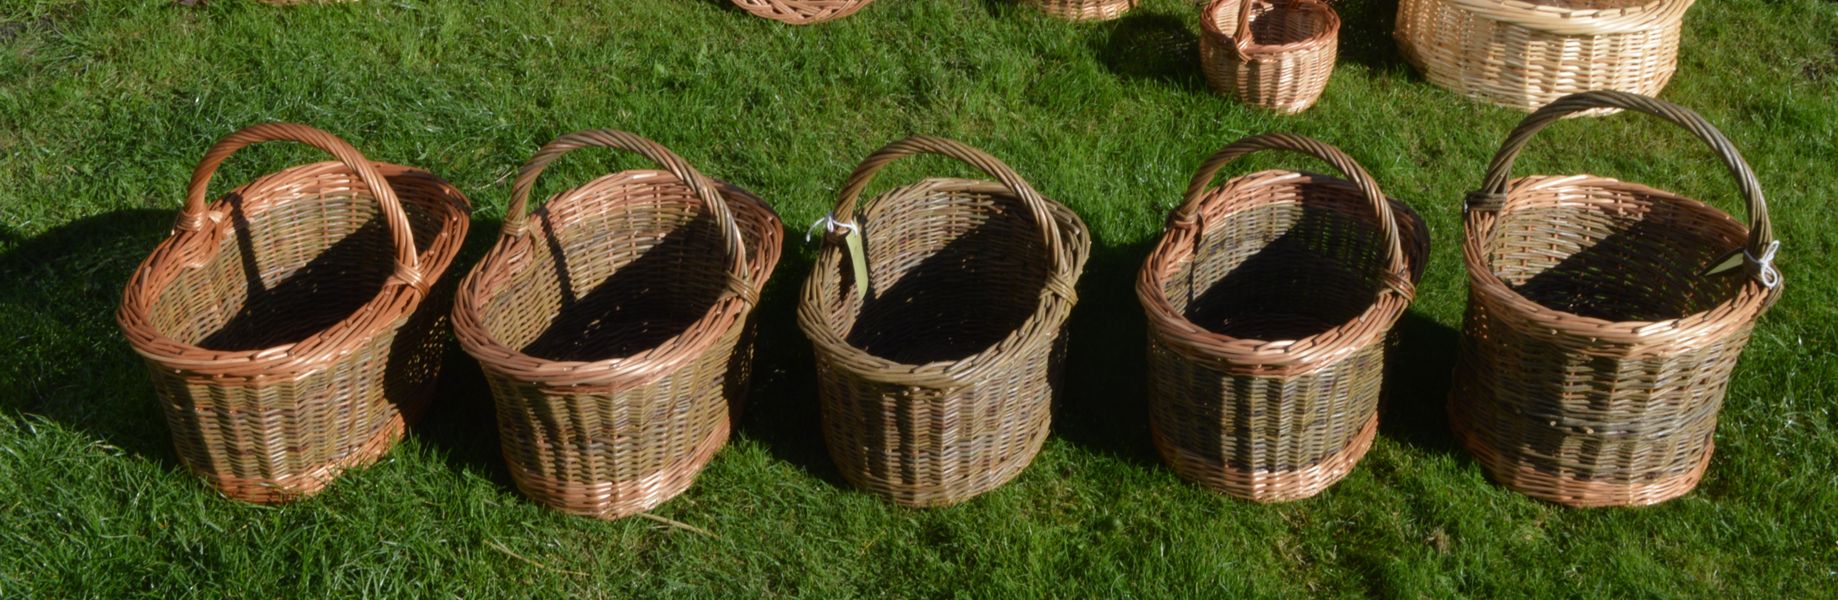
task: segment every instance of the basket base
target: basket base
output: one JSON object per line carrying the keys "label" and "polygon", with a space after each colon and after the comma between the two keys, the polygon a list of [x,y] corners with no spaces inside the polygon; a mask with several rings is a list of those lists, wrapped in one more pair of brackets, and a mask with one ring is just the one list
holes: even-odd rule
{"label": "basket base", "polygon": [[1537,469],[1527,464],[1514,462],[1482,441],[1455,419],[1450,424],[1456,438],[1481,465],[1490,478],[1502,486],[1530,497],[1570,507],[1580,508],[1649,506],[1676,498],[1692,491],[1706,473],[1715,444],[1707,441],[1702,457],[1690,471],[1677,476],[1640,482],[1589,481]]}
{"label": "basket base", "polygon": [[1268,503],[1302,500],[1314,496],[1344,478],[1372,447],[1378,427],[1378,416],[1374,415],[1343,450],[1314,465],[1299,469],[1282,471],[1242,470],[1207,459],[1169,443],[1151,424],[1153,442],[1163,458],[1180,477],[1203,488],[1253,502]]}
{"label": "basket base", "polygon": [[261,504],[280,504],[300,500],[321,492],[344,471],[374,463],[390,450],[404,435],[406,428],[405,418],[398,414],[361,446],[339,461],[322,466],[309,472],[281,479],[263,478],[245,478],[193,469],[193,471],[227,498],[240,501]]}
{"label": "basket base", "polygon": [[725,445],[730,435],[729,419],[719,420],[717,427],[695,447],[692,453],[674,466],[636,480],[605,482],[585,482],[551,478],[528,471],[506,454],[506,463],[516,485],[526,496],[547,507],[571,514],[607,520],[614,520],[652,509],[687,490],[700,472]]}

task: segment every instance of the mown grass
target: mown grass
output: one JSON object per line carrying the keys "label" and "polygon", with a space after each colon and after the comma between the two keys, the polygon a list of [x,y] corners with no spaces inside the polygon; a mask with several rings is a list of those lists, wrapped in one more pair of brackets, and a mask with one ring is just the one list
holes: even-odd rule
{"label": "mown grass", "polygon": [[[1700,3],[1687,18],[1680,72],[1664,97],[1700,110],[1739,143],[1770,193],[1789,293],[1761,323],[1731,385],[1709,476],[1697,492],[1658,508],[1570,511],[1493,486],[1450,441],[1441,409],[1464,295],[1457,206],[1519,114],[1470,102],[1429,84],[1403,64],[1389,38],[1393,0],[1343,0],[1343,60],[1322,103],[1298,118],[1256,113],[1207,92],[1195,68],[1195,12],[1185,0],[1155,0],[1119,23],[1083,25],[1054,21],[1003,0],[884,0],[846,21],[798,29],[752,18],[716,0],[449,2],[401,0],[283,9],[227,0],[187,9],[162,1],[7,0],[0,4],[0,436],[0,597],[461,595],[484,596],[870,595],[875,596],[1819,596],[1838,584],[1838,358],[1838,284],[1829,257],[1838,246],[1838,6],[1823,0],[1727,0]],[[114,329],[111,313],[130,270],[166,231],[196,158],[219,135],[262,121],[305,121],[346,137],[374,158],[429,168],[457,184],[479,206],[466,264],[492,239],[515,167],[546,139],[585,127],[627,128],[663,142],[711,174],[751,188],[773,204],[794,232],[824,213],[852,164],[881,143],[915,132],[955,137],[991,151],[1085,218],[1098,242],[1073,322],[1072,378],[1045,451],[1016,482],[963,506],[922,512],[887,506],[842,484],[820,444],[808,347],[792,323],[793,296],[812,249],[794,243],[763,306],[762,369],[744,427],[691,490],[656,513],[711,531],[715,538],[637,518],[608,524],[547,512],[518,496],[498,460],[492,416],[476,367],[455,353],[437,411],[379,465],[350,474],[320,498],[274,509],[221,500],[178,466],[139,363]],[[1273,507],[1233,501],[1182,484],[1149,449],[1142,395],[1142,321],[1129,281],[1200,158],[1238,136],[1265,131],[1303,132],[1342,146],[1426,218],[1434,234],[1433,261],[1409,318],[1377,448],[1346,481],[1316,499]],[[1559,123],[1531,147],[1520,172],[1613,174],[1736,208],[1727,174],[1684,133],[1632,115]],[[259,147],[232,160],[220,181],[237,181],[317,157],[300,147]],[[582,153],[551,171],[545,191],[611,168],[605,156]],[[939,160],[897,166],[884,181],[965,171]],[[1320,167],[1285,157],[1252,163]]]}

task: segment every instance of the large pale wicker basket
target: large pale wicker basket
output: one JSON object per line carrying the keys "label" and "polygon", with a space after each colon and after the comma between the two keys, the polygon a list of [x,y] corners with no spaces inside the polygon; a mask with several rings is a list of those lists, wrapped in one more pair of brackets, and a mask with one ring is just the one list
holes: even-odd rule
{"label": "large pale wicker basket", "polygon": [[[1616,90],[1657,96],[1675,72],[1683,16],[1696,0],[1400,0],[1395,34],[1404,56],[1432,82],[1468,96],[1525,111],[1533,111],[1567,94],[1596,90]],[[1595,111],[1581,114],[1605,114],[1612,111]]]}
{"label": "large pale wicker basket", "polygon": [[[823,431],[829,452],[844,477],[854,485],[892,502],[915,507],[957,503],[997,487],[1019,474],[1031,461],[1048,435],[1052,401],[1059,388],[1064,346],[1063,327],[1075,300],[1074,286],[1088,255],[1090,242],[1083,223],[1067,208],[1043,197],[1009,167],[988,154],[951,140],[916,136],[889,145],[869,156],[850,176],[830,217],[827,238],[801,299],[798,322],[815,347]],[[892,161],[916,154],[938,154],[968,163],[1000,182],[933,177],[877,195],[857,213],[854,205],[875,174]],[[846,249],[866,246],[861,255]],[[858,260],[864,277],[854,275]]]}
{"label": "large pale wicker basket", "polygon": [[[469,203],[459,191],[425,171],[370,161],[338,137],[303,125],[257,125],[229,135],[208,150],[194,172],[175,230],[140,266],[126,288],[117,318],[130,344],[145,359],[180,460],[231,499],[273,504],[305,497],[323,489],[344,470],[376,461],[397,441],[430,399],[448,340],[446,315],[456,278],[444,276],[469,226]],[[208,204],[207,187],[220,164],[245,146],[268,141],[297,141],[331,153],[338,160],[290,168],[255,180]]]}
{"label": "large pale wicker basket", "polygon": [[1128,12],[1139,4],[1141,0],[1024,0],[1029,4],[1049,15],[1073,21],[1100,21],[1116,19]]}
{"label": "large pale wicker basket", "polygon": [[737,6],[757,16],[794,25],[815,24],[842,18],[853,14],[874,0],[730,0]]}
{"label": "large pale wicker basket", "polygon": [[[482,364],[496,404],[502,451],[516,485],[537,502],[570,513],[610,519],[645,511],[683,492],[726,441],[749,380],[752,348],[749,318],[760,288],[777,263],[783,234],[779,219],[765,203],[743,189],[705,177],[678,156],[648,139],[620,131],[596,130],[565,135],[541,148],[518,173],[500,240],[463,282],[454,309],[454,327],[464,349]],[[665,169],[621,171],[559,193],[534,215],[526,215],[529,195],[543,170],[563,154],[583,147],[605,147],[638,153]]]}
{"label": "large pale wicker basket", "polygon": [[[1296,500],[1313,496],[1344,477],[1370,448],[1378,426],[1378,407],[1390,329],[1408,307],[1429,250],[1427,230],[1414,212],[1385,196],[1364,169],[1339,150],[1307,137],[1269,133],[1234,142],[1205,161],[1140,273],[1136,289],[1149,320],[1149,403],[1153,441],[1165,460],[1183,478],[1218,492],[1260,502]],[[1223,166],[1243,156],[1262,150],[1286,150],[1322,158],[1352,180],[1292,171],[1265,171],[1233,178],[1213,189],[1208,186]]]}
{"label": "large pale wicker basket", "polygon": [[[1753,172],[1726,137],[1697,114],[1666,102],[1623,92],[1591,92],[1566,97],[1528,116],[1509,137],[1489,167],[1483,187],[1468,198],[1464,252],[1469,278],[1469,305],[1449,409],[1455,432],[1494,479],[1529,496],[1573,506],[1646,505],[1688,493],[1705,473],[1711,454],[1714,429],[1730,375],[1757,319],[1780,295],[1780,276],[1771,263],[1776,246],[1762,193]],[[1749,226],[1699,201],[1637,184],[1589,175],[1530,176],[1508,181],[1514,159],[1537,132],[1570,113],[1607,108],[1646,112],[1686,128],[1710,146],[1734,175],[1749,208]]]}
{"label": "large pale wicker basket", "polygon": [[1201,14],[1203,32],[1200,45],[1202,71],[1210,87],[1250,105],[1286,114],[1299,113],[1314,105],[1326,87],[1337,59],[1340,18],[1330,6],[1318,0],[1215,0]]}

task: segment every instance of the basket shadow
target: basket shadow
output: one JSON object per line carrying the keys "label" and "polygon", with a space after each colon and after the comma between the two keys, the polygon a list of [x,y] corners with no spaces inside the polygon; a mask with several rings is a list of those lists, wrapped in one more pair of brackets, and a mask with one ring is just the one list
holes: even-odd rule
{"label": "basket shadow", "polygon": [[817,383],[811,347],[795,321],[800,291],[813,261],[807,253],[791,251],[783,255],[773,278],[765,287],[753,316],[756,329],[752,380],[744,412],[736,429],[738,436],[757,442],[776,459],[795,466],[812,476],[838,487],[849,487],[830,458],[821,434]]}
{"label": "basket shadow", "polygon": [[1067,374],[1054,417],[1055,434],[1073,443],[1141,465],[1160,465],[1160,460],[1151,443],[1148,422],[1146,362],[1146,321],[1134,292],[1136,278],[1154,238],[1123,245],[1098,244],[1078,286],[1080,300],[1069,320]]}
{"label": "basket shadow", "polygon": [[1202,92],[1208,90],[1199,71],[1199,39],[1184,20],[1173,15],[1147,12],[1137,10],[1103,24],[1092,33],[1088,43],[1105,69],[1117,77],[1128,80],[1157,82],[1184,90]]}
{"label": "basket shadow", "polygon": [[1399,0],[1343,0],[1332,4],[1342,21],[1338,50],[1338,59],[1364,65],[1376,71],[1398,72],[1419,78],[1404,59],[1392,36],[1395,26]]}
{"label": "basket shadow", "polygon": [[[482,474],[508,492],[516,492],[508,470],[499,456],[499,438],[493,401],[481,368],[477,362],[460,348],[449,331],[439,379],[422,417],[410,425],[410,434],[420,443],[428,445],[452,470]],[[470,226],[470,234],[444,276],[457,280],[464,278],[483,255],[498,238],[501,221],[474,218]]]}
{"label": "basket shadow", "polygon": [[147,379],[145,367],[119,333],[113,318],[123,286],[154,246],[170,232],[174,213],[166,210],[125,209],[77,219],[30,239],[9,230],[5,244],[11,248],[0,256],[0,319],[8,320],[11,342],[0,346],[0,360],[16,367],[0,379],[0,406],[20,414],[39,416],[166,467],[177,468],[178,462],[166,433],[165,421]]}
{"label": "basket shadow", "polygon": [[1459,336],[1456,330],[1412,310],[1407,312],[1393,327],[1379,406],[1381,435],[1419,449],[1433,452],[1462,454],[1449,429],[1449,418],[1445,409],[1457,357]]}

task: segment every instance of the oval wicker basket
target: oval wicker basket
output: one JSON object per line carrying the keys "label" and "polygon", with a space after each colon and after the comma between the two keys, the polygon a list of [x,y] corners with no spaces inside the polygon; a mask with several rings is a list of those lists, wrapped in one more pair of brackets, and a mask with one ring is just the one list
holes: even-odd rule
{"label": "oval wicker basket", "polygon": [[757,16],[794,25],[804,25],[820,23],[837,19],[851,15],[871,3],[874,0],[730,0],[737,6]]}
{"label": "oval wicker basket", "polygon": [[[1616,90],[1657,96],[1675,72],[1682,17],[1696,0],[1400,0],[1395,34],[1402,52],[1432,82],[1468,96],[1525,111],[1535,110],[1566,94],[1595,90]],[[1606,110],[1578,114],[1607,114]]]}
{"label": "oval wicker basket", "polygon": [[[1002,485],[1027,466],[1044,441],[1063,362],[1063,325],[1075,301],[1074,285],[1088,256],[1090,243],[1084,224],[1067,208],[1043,197],[999,159],[955,141],[915,136],[890,144],[869,156],[844,184],[822,248],[802,294],[798,322],[815,347],[824,434],[830,454],[847,481],[891,502],[915,507],[957,503]],[[888,163],[915,154],[938,154],[968,163],[1001,182],[931,177],[872,198],[856,216],[855,203],[875,174]],[[863,257],[848,250],[851,234],[866,245]],[[865,279],[855,277],[852,259],[861,261]]]}
{"label": "oval wicker basket", "polygon": [[[304,125],[256,125],[225,137],[207,151],[194,173],[175,229],[138,268],[126,288],[116,319],[131,345],[145,359],[180,460],[231,499],[274,504],[316,494],[345,469],[374,462],[398,440],[432,394],[447,340],[446,313],[455,278],[443,277],[469,229],[469,203],[458,190],[427,172],[370,161],[343,140]],[[296,141],[324,150],[338,160],[295,167],[261,177],[206,205],[207,187],[219,165],[242,147],[268,141]]]}
{"label": "oval wicker basket", "polygon": [[[1151,436],[1164,459],[1184,479],[1236,497],[1263,502],[1296,500],[1312,496],[1344,477],[1369,448],[1377,431],[1378,407],[1390,329],[1408,308],[1428,254],[1429,238],[1421,219],[1405,205],[1386,198],[1363,168],[1339,150],[1309,138],[1285,133],[1248,137],[1222,149],[1204,162],[1140,273],[1136,291],[1148,317]],[[1207,188],[1221,167],[1245,155],[1264,150],[1289,150],[1326,160],[1353,180],[1277,169],[1236,177],[1215,188]]]}
{"label": "oval wicker basket", "polygon": [[[1470,291],[1461,352],[1449,406],[1455,432],[1495,480],[1527,495],[1571,506],[1646,505],[1683,495],[1694,487],[1708,466],[1716,420],[1731,371],[1757,318],[1778,298],[1780,280],[1771,260],[1777,246],[1757,179],[1727,138],[1694,112],[1662,101],[1622,92],[1591,92],[1566,97],[1525,118],[1490,164],[1483,188],[1468,197],[1464,251]],[[1748,228],[1717,209],[1669,192],[1598,176],[1528,176],[1508,182],[1511,166],[1523,146],[1542,128],[1570,113],[1607,108],[1633,110],[1655,115],[1686,128],[1710,145],[1738,180],[1751,217]]]}
{"label": "oval wicker basket", "polygon": [[1029,4],[1049,15],[1073,21],[1099,21],[1116,19],[1136,7],[1141,0],[1025,0]]}
{"label": "oval wicker basket", "polygon": [[1247,104],[1286,114],[1299,113],[1314,105],[1327,85],[1337,60],[1339,16],[1328,4],[1315,0],[1280,0],[1271,3],[1258,0],[1215,0],[1204,10],[1201,21],[1204,31],[1200,44],[1202,71],[1209,85],[1217,92],[1234,97]]}
{"label": "oval wicker basket", "polygon": [[[746,190],[705,177],[678,156],[650,140],[626,132],[597,130],[565,135],[541,148],[518,173],[500,240],[463,282],[454,309],[454,328],[464,349],[482,364],[495,400],[502,452],[517,486],[537,502],[570,513],[610,519],[645,511],[683,492],[725,442],[749,380],[752,351],[750,316],[760,287],[776,266],[783,234],[779,219],[766,204]],[[526,216],[527,200],[538,177],[551,162],[571,150],[602,146],[640,154],[666,170],[623,170],[557,194],[538,212]]]}

